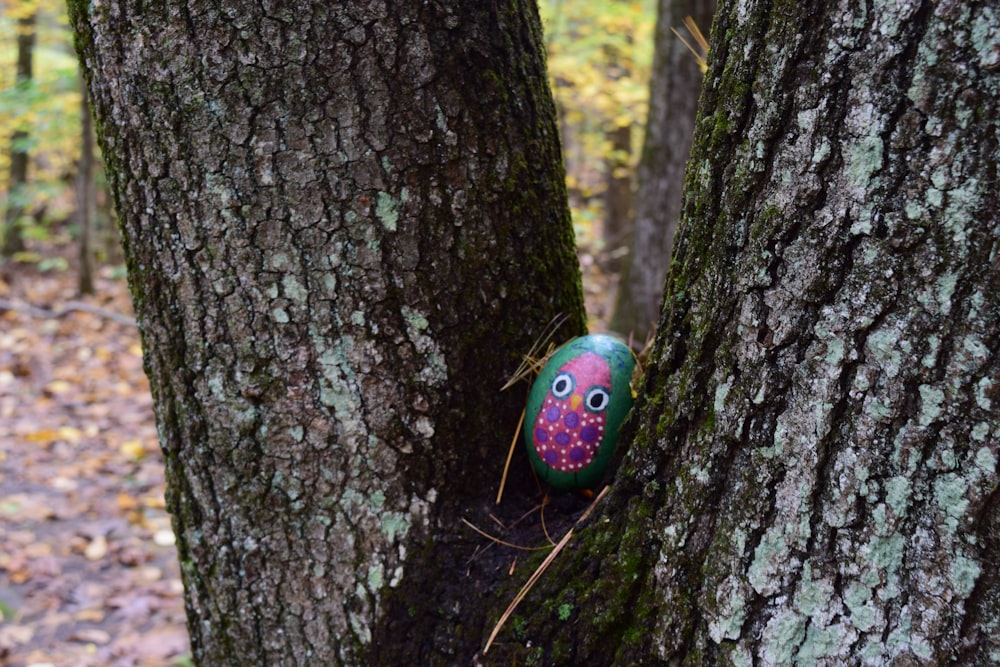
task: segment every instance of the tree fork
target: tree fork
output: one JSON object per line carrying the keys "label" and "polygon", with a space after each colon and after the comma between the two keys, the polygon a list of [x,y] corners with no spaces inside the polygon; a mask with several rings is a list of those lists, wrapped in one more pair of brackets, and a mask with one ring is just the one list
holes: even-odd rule
{"label": "tree fork", "polygon": [[[591,541],[568,559],[555,561],[524,604],[523,636],[499,645],[508,663],[532,655],[548,664],[991,664],[1000,654],[997,511],[1000,374],[1000,221],[995,166],[1000,160],[1000,34],[992,8],[897,1],[870,12],[860,3],[750,3],[722,3],[717,13],[677,244],[657,337],[633,420],[633,446],[594,521]],[[581,611],[570,623],[560,623],[543,602],[552,598]],[[621,637],[617,645],[587,639]]]}

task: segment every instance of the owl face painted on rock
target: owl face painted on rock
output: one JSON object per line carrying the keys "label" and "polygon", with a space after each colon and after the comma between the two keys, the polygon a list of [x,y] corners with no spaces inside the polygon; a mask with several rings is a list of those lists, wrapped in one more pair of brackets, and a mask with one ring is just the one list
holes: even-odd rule
{"label": "owl face painted on rock", "polygon": [[602,335],[592,335],[575,339],[552,354],[529,393],[528,412],[525,422],[525,438],[532,463],[539,475],[553,486],[560,489],[586,488],[597,483],[609,463],[618,439],[618,430],[633,401],[629,384],[634,360],[627,346],[613,338]]}
{"label": "owl face painted on rock", "polygon": [[560,472],[578,472],[594,461],[606,428],[606,409],[610,402],[611,374],[607,362],[600,356],[588,351],[568,361],[559,369],[544,400],[536,420],[533,433],[534,447],[537,454],[550,468]]}

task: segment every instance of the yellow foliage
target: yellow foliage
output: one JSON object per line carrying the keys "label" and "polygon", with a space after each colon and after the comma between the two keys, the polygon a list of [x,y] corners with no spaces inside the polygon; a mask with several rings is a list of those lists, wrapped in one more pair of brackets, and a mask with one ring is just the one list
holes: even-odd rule
{"label": "yellow foliage", "polygon": [[38,2],[35,0],[16,0],[8,5],[5,9],[6,16],[12,20],[16,21],[29,18],[38,11]]}
{"label": "yellow foliage", "polygon": [[[73,173],[80,149],[80,132],[81,96],[77,63],[72,46],[64,0],[19,0],[5,4],[0,19],[0,192],[6,192],[10,165],[10,149],[8,143],[16,130],[26,134],[27,149],[31,156],[29,206],[45,204],[49,215],[60,216],[72,199],[65,196],[70,186],[65,177]],[[33,55],[33,79],[25,85],[15,86],[18,35],[21,28],[19,20],[37,14]]]}
{"label": "yellow foliage", "polygon": [[120,453],[129,458],[136,460],[142,459],[146,452],[145,448],[141,440],[133,439],[122,443],[119,448]]}
{"label": "yellow foliage", "polygon": [[617,178],[623,170],[634,169],[641,140],[633,141],[633,152],[622,161],[607,137],[608,133],[622,127],[634,127],[637,140],[645,123],[648,99],[648,82],[652,59],[656,4],[650,0],[631,2],[611,0],[550,0],[541,4],[547,39],[549,74],[560,117],[567,172],[567,186],[571,193],[571,203],[577,227],[587,233],[590,220],[600,219],[603,204],[601,200],[606,186],[606,165],[615,161],[623,165],[614,169]]}
{"label": "yellow foliage", "polygon": [[[617,128],[634,126],[633,154],[623,163],[634,166],[647,111],[648,80],[652,57],[656,4],[653,0],[548,0],[540,5],[545,23],[550,77],[560,116],[567,167],[567,184],[578,197],[600,198],[604,189],[606,164],[613,156],[604,135]],[[7,95],[0,109],[0,194],[8,188],[9,152],[3,145],[18,127],[28,133],[30,139],[33,158],[31,180],[36,186],[34,196],[50,204],[68,187],[64,177],[72,172],[79,153],[80,95],[64,0],[15,0],[4,4],[0,18],[0,95]],[[19,98],[13,94],[18,20],[37,12],[33,93]],[[577,202],[579,212],[588,215],[596,213],[586,202]]]}

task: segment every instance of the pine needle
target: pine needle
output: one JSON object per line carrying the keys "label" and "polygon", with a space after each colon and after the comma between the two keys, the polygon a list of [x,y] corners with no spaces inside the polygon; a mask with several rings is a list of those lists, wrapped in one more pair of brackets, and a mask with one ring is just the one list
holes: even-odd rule
{"label": "pine needle", "polygon": [[583,514],[567,532],[547,557],[531,576],[515,597],[493,629],[483,650],[483,656],[487,653],[498,633],[520,603],[556,557],[569,542],[578,526],[587,519],[597,504],[608,492],[610,487],[605,486]]}
{"label": "pine needle", "polygon": [[671,27],[671,30],[674,34],[691,52],[694,55],[700,70],[703,74],[707,72],[707,58],[709,50],[709,43],[693,19],[689,16],[683,20],[684,26],[696,44],[698,48],[696,48],[675,29]]}
{"label": "pine needle", "polygon": [[497,544],[508,547],[525,551],[539,551],[551,549],[551,546],[535,547],[527,547],[507,542],[482,530],[464,518],[461,518],[461,521],[475,532]]}
{"label": "pine needle", "polygon": [[512,458],[516,445],[525,417],[527,405],[522,410],[520,418],[509,447],[496,500],[498,506],[501,502]]}
{"label": "pine needle", "polygon": [[548,497],[546,494],[541,507],[539,516],[542,530],[546,538],[551,545],[555,546],[555,541],[551,537],[547,529],[545,521],[545,507],[547,503]]}
{"label": "pine needle", "polygon": [[539,357],[541,350],[546,348],[551,352],[552,347],[550,341],[558,329],[568,318],[564,314],[559,314],[548,323],[534,343],[515,372],[501,388],[502,392],[533,373],[537,375],[549,355],[549,352]]}

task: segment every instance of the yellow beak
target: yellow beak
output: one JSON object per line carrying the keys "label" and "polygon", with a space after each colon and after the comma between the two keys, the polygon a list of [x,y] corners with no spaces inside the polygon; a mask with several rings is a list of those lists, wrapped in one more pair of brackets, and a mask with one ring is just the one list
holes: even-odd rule
{"label": "yellow beak", "polygon": [[572,394],[570,402],[571,408],[573,411],[577,410],[582,402],[582,397],[577,394]]}

